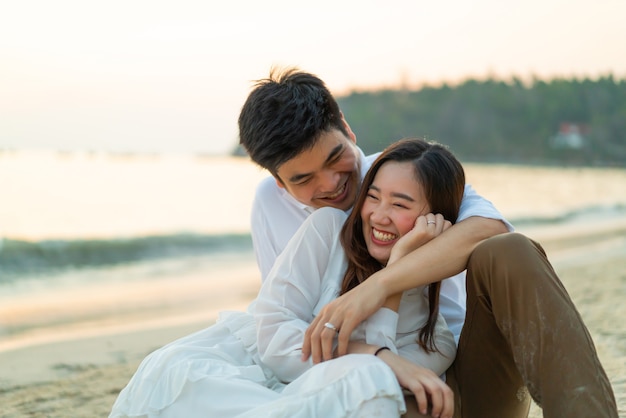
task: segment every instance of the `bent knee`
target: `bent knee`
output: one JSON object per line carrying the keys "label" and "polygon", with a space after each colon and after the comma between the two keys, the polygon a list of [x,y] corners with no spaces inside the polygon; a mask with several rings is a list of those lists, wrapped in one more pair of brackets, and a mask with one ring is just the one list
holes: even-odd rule
{"label": "bent knee", "polygon": [[497,259],[501,260],[505,259],[510,261],[523,259],[525,255],[536,254],[538,250],[545,257],[545,252],[539,244],[522,234],[515,232],[511,232],[494,236],[485,240],[476,247],[470,256],[469,263]]}
{"label": "bent knee", "polygon": [[472,255],[477,254],[482,255],[487,254],[518,253],[530,248],[537,247],[537,244],[524,235],[516,232],[510,232],[508,233],[500,234],[487,239],[480,243],[473,252]]}

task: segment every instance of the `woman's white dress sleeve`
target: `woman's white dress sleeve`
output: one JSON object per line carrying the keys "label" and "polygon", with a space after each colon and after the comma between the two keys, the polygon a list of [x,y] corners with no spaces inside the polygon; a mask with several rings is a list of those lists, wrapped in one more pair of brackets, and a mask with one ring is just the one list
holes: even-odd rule
{"label": "woman's white dress sleeve", "polygon": [[333,208],[322,208],[317,210],[306,220],[277,260],[261,288],[257,300],[254,312],[257,324],[257,343],[261,359],[284,382],[293,381],[313,365],[311,360],[305,362],[301,360],[302,346],[305,331],[315,316],[324,305],[337,297],[341,280],[346,267],[345,255],[339,240],[339,232],[347,216],[344,212]]}

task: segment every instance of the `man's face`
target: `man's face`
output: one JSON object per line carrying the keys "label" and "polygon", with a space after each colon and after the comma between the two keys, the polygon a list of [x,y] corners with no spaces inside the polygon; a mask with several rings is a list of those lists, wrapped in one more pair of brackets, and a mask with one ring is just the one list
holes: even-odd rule
{"label": "man's face", "polygon": [[349,130],[350,138],[337,129],[321,134],[314,146],[281,165],[277,172],[277,183],[279,187],[284,188],[301,203],[316,208],[328,206],[337,208],[345,211],[352,207],[355,201],[361,181],[360,176],[360,161],[354,135]]}

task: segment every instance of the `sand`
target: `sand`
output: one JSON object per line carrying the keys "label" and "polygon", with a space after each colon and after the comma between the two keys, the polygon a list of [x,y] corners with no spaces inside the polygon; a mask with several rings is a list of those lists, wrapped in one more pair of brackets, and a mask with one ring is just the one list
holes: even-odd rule
{"label": "sand", "polygon": [[[127,382],[143,357],[153,350],[174,339],[210,325],[220,310],[245,308],[258,288],[259,278],[253,265],[247,265],[234,272],[225,285],[217,289],[200,278],[189,280],[183,291],[166,280],[158,285],[151,283],[136,283],[121,295],[116,292],[117,310],[108,309],[104,302],[113,296],[105,289],[73,296],[86,303],[78,307],[67,303],[54,305],[58,297],[35,301],[19,300],[13,305],[0,307],[2,318],[10,317],[10,309],[40,322],[56,310],[61,312],[56,320],[48,320],[46,327],[14,338],[0,340],[0,417],[103,417],[107,415],[118,393]],[[521,230],[541,242],[585,321],[596,344],[599,356],[612,383],[621,417],[626,417],[626,280],[626,219],[599,220],[578,225]],[[151,291],[142,293],[143,303],[134,309],[128,308],[142,287]],[[542,417],[541,410],[533,405],[530,417]]]}

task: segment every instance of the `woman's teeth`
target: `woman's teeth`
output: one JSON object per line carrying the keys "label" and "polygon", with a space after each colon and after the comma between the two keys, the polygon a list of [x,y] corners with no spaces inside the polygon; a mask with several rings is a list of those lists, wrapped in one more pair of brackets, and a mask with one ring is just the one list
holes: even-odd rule
{"label": "woman's teeth", "polygon": [[391,241],[395,239],[396,239],[397,235],[395,234],[387,233],[379,231],[375,229],[373,229],[373,235],[377,240],[384,241]]}

